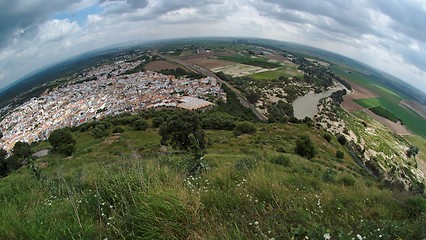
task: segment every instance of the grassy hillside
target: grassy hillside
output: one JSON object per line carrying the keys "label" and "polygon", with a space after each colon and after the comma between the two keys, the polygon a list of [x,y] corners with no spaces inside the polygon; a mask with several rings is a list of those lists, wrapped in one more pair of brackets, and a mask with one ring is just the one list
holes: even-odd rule
{"label": "grassy hillside", "polygon": [[[122,126],[126,131],[101,139],[94,139],[89,132],[73,132],[77,143],[77,151],[72,157],[66,158],[52,154],[35,161],[35,168],[25,167],[0,180],[0,233],[1,239],[214,239],[321,239],[330,234],[332,239],[356,239],[358,235],[371,239],[420,239],[426,237],[426,199],[403,192],[392,192],[366,174],[349,156],[346,150],[333,136],[330,143],[323,139],[323,130],[313,129],[303,124],[266,124],[256,123],[256,134],[235,137],[232,131],[218,130],[205,131],[208,146],[204,161],[208,169],[197,176],[187,176],[186,170],[190,156],[170,150],[160,149],[158,129],[150,128],[145,131],[135,131],[127,126]],[[310,160],[294,155],[295,139],[307,133],[313,141],[318,154]],[[345,153],[342,159],[335,157],[337,149]],[[43,147],[50,146],[43,142]]]}

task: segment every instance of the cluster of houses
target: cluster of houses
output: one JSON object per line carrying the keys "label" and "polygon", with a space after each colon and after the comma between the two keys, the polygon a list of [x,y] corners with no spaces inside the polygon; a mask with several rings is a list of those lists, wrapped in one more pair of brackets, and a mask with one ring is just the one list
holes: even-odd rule
{"label": "cluster of houses", "polygon": [[165,75],[155,72],[148,71],[129,74],[125,73],[136,67],[140,62],[132,62],[118,61],[91,68],[84,72],[68,83],[53,89],[36,98],[32,99],[10,112],[0,123],[0,130],[5,135],[0,142],[0,148],[10,150],[17,141],[32,142],[47,139],[50,133],[54,130],[68,126],[76,126],[88,121],[101,118],[107,115],[139,111],[147,109],[180,108],[190,110],[205,110],[214,106],[213,101],[221,98],[226,100],[226,96],[215,78],[207,77],[200,79],[190,79],[185,77],[177,78],[171,75]]}

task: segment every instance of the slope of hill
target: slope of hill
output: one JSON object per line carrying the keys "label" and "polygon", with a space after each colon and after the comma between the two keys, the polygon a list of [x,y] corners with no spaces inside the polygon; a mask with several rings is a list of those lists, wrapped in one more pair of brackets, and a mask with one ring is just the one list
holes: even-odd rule
{"label": "slope of hill", "polygon": [[[72,238],[95,239],[273,239],[323,239],[330,235],[332,239],[352,239],[358,236],[370,239],[420,239],[426,237],[426,200],[419,196],[387,189],[383,183],[377,182],[353,161],[344,147],[340,145],[333,136],[328,143],[323,136],[324,132],[303,124],[272,124],[256,123],[257,132],[250,135],[235,136],[231,130],[206,130],[208,146],[203,162],[207,169],[194,177],[187,174],[190,155],[161,147],[158,129],[151,127],[144,131],[136,131],[130,126],[122,125],[124,132],[110,135],[101,139],[95,139],[89,131],[72,133],[77,142],[77,152],[71,157],[50,154],[0,180],[0,195],[2,199],[0,211],[0,236],[4,239],[68,239]],[[305,134],[310,135],[317,150],[316,156],[309,160],[294,154],[296,139]],[[51,146],[44,142],[33,147],[33,151]],[[336,150],[345,153],[343,158],[336,157]]]}

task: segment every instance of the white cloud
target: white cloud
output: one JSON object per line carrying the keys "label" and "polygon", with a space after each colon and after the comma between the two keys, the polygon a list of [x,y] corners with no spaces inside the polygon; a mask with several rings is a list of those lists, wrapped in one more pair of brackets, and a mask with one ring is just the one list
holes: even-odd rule
{"label": "white cloud", "polygon": [[[175,0],[89,0],[64,1],[35,0],[33,1],[16,0],[8,4],[0,3],[0,79],[0,88],[29,72],[33,71],[37,68],[60,61],[86,51],[122,42],[137,40],[150,40],[164,38],[202,36],[238,36],[266,38],[302,43],[344,54],[391,73],[416,86],[425,86],[426,64],[426,26],[423,21],[426,15],[425,3],[421,1],[409,0],[403,2],[394,0],[381,0],[367,1],[361,0],[333,1],[329,0],[318,2],[306,0],[201,0],[197,1]],[[51,19],[50,16],[61,11],[70,12],[95,6],[99,6],[100,12],[89,14],[84,22],[65,19]],[[1,23],[15,23],[7,25]]]}
{"label": "white cloud", "polygon": [[67,19],[60,20],[56,19],[52,19],[47,21],[41,25],[40,25],[38,34],[40,42],[45,43],[53,42],[54,41],[58,41],[70,36],[72,34],[74,34],[80,32],[81,30],[80,26],[75,22],[71,22]]}

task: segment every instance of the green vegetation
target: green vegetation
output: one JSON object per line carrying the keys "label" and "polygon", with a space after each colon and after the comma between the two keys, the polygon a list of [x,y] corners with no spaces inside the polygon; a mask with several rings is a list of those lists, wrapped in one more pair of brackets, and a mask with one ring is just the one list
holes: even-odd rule
{"label": "green vegetation", "polygon": [[[354,100],[359,104],[365,107],[374,107],[381,106],[386,109],[391,110],[394,115],[403,122],[406,127],[413,132],[423,137],[426,137],[426,128],[423,127],[426,123],[426,120],[422,118],[415,113],[401,106],[400,105],[401,100],[407,99],[408,100],[413,100],[410,96],[396,90],[392,90],[383,83],[381,83],[382,79],[377,79],[376,77],[359,73],[341,65],[333,65],[331,68],[338,76],[360,85],[371,91],[381,97],[377,98]],[[348,70],[352,72],[348,74]]]}
{"label": "green vegetation", "polygon": [[241,122],[236,125],[234,129],[234,135],[237,136],[244,134],[252,134],[256,132],[256,128],[253,123],[249,122]]}
{"label": "green vegetation", "polygon": [[365,99],[356,99],[352,100],[354,101],[360,105],[366,108],[371,108],[380,106],[380,102],[381,98],[369,98]]}
{"label": "green vegetation", "polygon": [[161,142],[164,145],[171,145],[175,148],[182,150],[190,150],[190,148],[194,146],[194,138],[200,148],[205,148],[206,142],[204,136],[204,132],[202,131],[200,121],[198,115],[194,113],[185,111],[181,111],[167,119],[160,127],[159,133],[162,137]]}
{"label": "green vegetation", "polygon": [[71,132],[67,129],[60,129],[52,132],[49,137],[48,140],[50,144],[53,148],[53,151],[57,153],[62,154],[66,156],[70,156],[75,152],[76,146],[75,148],[76,142],[76,141],[71,134]]}
{"label": "green vegetation", "polygon": [[295,149],[295,153],[303,157],[305,157],[309,159],[313,158],[315,156],[316,152],[315,148],[309,136],[305,135],[303,136],[302,136],[298,139],[297,140]]}
{"label": "green vegetation", "polygon": [[[426,202],[423,183],[415,183],[410,192],[394,190],[389,182],[374,179],[351,159],[350,144],[343,135],[337,138],[315,127],[311,120],[293,121],[292,108],[282,101],[270,105],[271,123],[249,122],[255,120],[253,113],[240,104],[234,92],[224,86],[229,98],[209,112],[152,111],[108,117],[76,127],[55,131],[47,142],[41,142],[28,148],[27,144],[21,144],[15,155],[6,159],[6,153],[0,150],[0,171],[10,175],[0,179],[0,237],[6,239],[322,239],[326,238],[337,239],[422,239],[426,237]],[[257,87],[284,86],[289,84],[288,76],[282,75],[272,81],[259,81],[248,78],[230,79],[235,83],[254,82],[243,93],[251,97],[252,102],[258,102]],[[367,144],[375,144],[378,150],[396,157],[398,153],[385,141],[396,138],[391,133],[378,131],[373,134],[362,135]],[[352,113],[365,122],[359,123],[336,110],[336,118],[343,119],[357,135],[373,124],[361,111]],[[25,162],[16,155],[25,158],[32,152],[46,148],[54,148],[50,155]],[[413,146],[411,154],[418,152],[418,158],[422,157],[425,141],[414,137],[408,140]],[[200,47],[193,43],[171,54],[193,52]],[[369,161],[365,164],[380,176],[381,170],[375,161]],[[211,44],[209,48],[221,51],[232,44]],[[311,81],[322,73],[313,73],[302,80]],[[298,95],[290,88],[285,91],[291,98]],[[326,76],[317,86],[327,84],[330,79]],[[235,45],[235,49],[247,49],[247,45]],[[99,130],[103,132],[97,137],[93,133]],[[173,145],[175,149],[165,147],[161,144]],[[380,107],[387,100],[379,99]],[[336,103],[342,98],[336,95]]]}
{"label": "green vegetation", "polygon": [[371,111],[379,116],[383,117],[390,120],[394,122],[397,122],[401,120],[391,112],[381,106],[377,106],[377,107],[370,108]]}
{"label": "green vegetation", "polygon": [[250,75],[253,79],[260,80],[266,80],[277,79],[281,77],[292,77],[296,76],[297,78],[301,78],[303,77],[301,73],[297,71],[297,65],[289,63],[284,66],[280,67],[276,70],[268,71],[257,73]]}
{"label": "green vegetation", "polygon": [[367,99],[355,99],[354,101],[360,105],[364,107],[369,108],[371,111],[379,116],[383,117],[392,121],[395,122],[401,121],[401,119],[399,118],[392,112],[380,105],[382,100],[383,102],[383,98],[369,98]]}
{"label": "green vegetation", "polygon": [[[33,169],[25,167],[0,180],[0,195],[2,199],[0,214],[0,235],[5,239],[67,239],[71,238],[98,239],[136,238],[145,239],[250,239],[267,238],[284,239],[299,238],[322,239],[325,234],[330,234],[332,239],[364,237],[374,239],[381,235],[383,239],[422,239],[425,235],[425,199],[405,193],[392,192],[366,175],[351,159],[345,158],[340,162],[332,160],[337,148],[323,139],[323,132],[309,128],[303,124],[266,124],[256,123],[257,133],[234,138],[231,130],[210,130],[205,133],[208,140],[207,153],[204,157],[207,169],[197,176],[187,176],[188,160],[193,156],[185,154],[158,153],[160,138],[157,129],[149,128],[145,131],[136,131],[129,125],[119,125],[126,130],[118,135],[96,140],[87,132],[76,131],[72,133],[77,142],[75,155],[68,159],[52,153],[35,161]],[[274,150],[279,146],[291,152],[297,140],[309,131],[312,143],[320,150],[310,161],[293,154],[279,154]]]}
{"label": "green vegetation", "polygon": [[259,57],[241,56],[237,55],[235,56],[222,56],[218,58],[220,59],[235,62],[244,64],[249,65],[256,66],[269,69],[273,68],[277,68],[283,65],[280,64],[275,62],[270,62],[267,58]]}
{"label": "green vegetation", "polygon": [[165,75],[172,75],[176,77],[176,78],[180,77],[184,77],[184,76],[191,79],[198,79],[203,78],[206,76],[197,73],[191,72],[193,71],[188,71],[180,67],[179,67],[175,69],[167,69],[159,71],[161,73]]}

